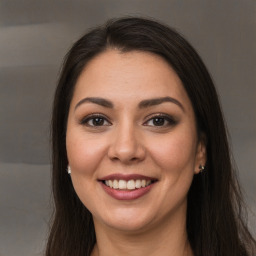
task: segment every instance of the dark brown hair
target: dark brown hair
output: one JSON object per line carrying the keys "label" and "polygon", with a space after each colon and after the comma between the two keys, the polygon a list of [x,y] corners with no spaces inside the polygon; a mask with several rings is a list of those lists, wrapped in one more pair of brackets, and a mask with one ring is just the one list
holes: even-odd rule
{"label": "dark brown hair", "polygon": [[76,42],[66,56],[54,99],[52,123],[52,162],[53,166],[52,181],[55,209],[53,220],[46,251],[46,256],[89,256],[96,241],[92,215],[81,202],[74,191],[71,180],[66,171],[68,162],[66,151],[66,133],[67,117],[70,103],[76,82],[82,70],[91,59],[107,49],[115,48],[122,52],[126,52],[135,50],[153,53],[161,56],[168,62],[178,75],[193,105],[199,132],[205,135],[207,142],[207,156],[206,171],[200,175],[195,175],[188,196],[187,221],[187,231],[189,240],[195,256],[252,256],[255,248],[255,241],[249,232],[244,221],[244,208],[239,187],[234,170],[232,166],[226,130],[217,94],[211,78],[204,64],[194,49],[179,33],[165,25],[152,20],[132,17],[110,20],[105,25],[93,29]]}

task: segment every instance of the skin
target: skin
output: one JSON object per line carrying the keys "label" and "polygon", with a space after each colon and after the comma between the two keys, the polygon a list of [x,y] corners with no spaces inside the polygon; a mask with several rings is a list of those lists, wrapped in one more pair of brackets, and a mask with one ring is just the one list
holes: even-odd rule
{"label": "skin", "polygon": [[[206,160],[205,144],[198,137],[194,112],[189,98],[179,78],[167,62],[159,56],[149,53],[135,51],[124,53],[112,49],[104,52],[93,59],[88,63],[78,79],[70,107],[67,126],[66,143],[69,164],[72,171],[71,176],[75,191],[83,203],[92,213],[95,226],[97,241],[92,255],[183,255],[193,255],[187,239],[186,224],[187,194],[194,175],[198,173],[200,164],[204,165]],[[105,192],[99,179],[112,173],[133,174],[139,174],[156,178],[156,182],[148,193],[135,200],[118,200],[113,198]],[[143,108],[138,107],[140,102],[147,99],[167,97],[173,97],[177,102],[167,102]],[[77,105],[85,97],[98,97],[106,99],[112,102],[114,108],[110,108],[86,101]],[[95,126],[95,119],[87,119],[90,114],[101,114],[100,125]],[[163,114],[171,118],[171,122],[162,117],[160,125],[156,125],[156,117]]]}

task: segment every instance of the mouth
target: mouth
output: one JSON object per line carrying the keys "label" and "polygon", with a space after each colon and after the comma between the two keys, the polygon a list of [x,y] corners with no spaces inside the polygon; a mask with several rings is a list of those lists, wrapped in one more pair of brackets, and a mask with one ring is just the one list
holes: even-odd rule
{"label": "mouth", "polygon": [[127,181],[122,179],[118,180],[114,179],[115,180],[103,180],[102,182],[107,186],[114,189],[119,190],[133,190],[142,188],[146,187],[155,182],[157,181],[155,180],[137,179],[135,180],[131,179]]}
{"label": "mouth", "polygon": [[104,177],[99,180],[102,184],[103,189],[111,196],[119,200],[131,200],[136,199],[142,196],[148,192],[150,191],[153,186],[158,180],[154,178],[140,175],[133,175],[113,174],[115,175],[111,175]]}

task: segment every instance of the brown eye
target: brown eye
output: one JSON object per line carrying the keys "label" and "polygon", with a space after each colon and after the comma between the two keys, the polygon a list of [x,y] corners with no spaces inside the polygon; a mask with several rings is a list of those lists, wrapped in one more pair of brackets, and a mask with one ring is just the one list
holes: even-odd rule
{"label": "brown eye", "polygon": [[161,126],[165,124],[165,119],[160,117],[161,118],[156,118],[152,119],[154,125],[157,126]]}
{"label": "brown eye", "polygon": [[93,115],[88,117],[87,117],[81,121],[81,124],[91,127],[104,126],[108,126],[112,124],[103,116]]}
{"label": "brown eye", "polygon": [[93,126],[100,126],[104,125],[104,119],[102,118],[96,117],[98,118],[94,118],[90,120]]}
{"label": "brown eye", "polygon": [[165,115],[159,115],[155,116],[150,119],[146,122],[143,124],[147,126],[157,127],[166,126],[170,126],[176,124],[176,122],[172,117]]}

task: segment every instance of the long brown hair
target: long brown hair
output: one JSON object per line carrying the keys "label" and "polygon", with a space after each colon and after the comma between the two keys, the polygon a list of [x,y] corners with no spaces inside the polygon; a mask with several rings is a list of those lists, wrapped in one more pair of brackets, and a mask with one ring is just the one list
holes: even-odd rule
{"label": "long brown hair", "polygon": [[225,124],[216,91],[211,78],[204,64],[194,49],[179,33],[165,25],[155,21],[147,19],[131,17],[111,20],[104,25],[93,29],[76,42],[66,56],[55,95],[52,120],[52,183],[55,209],[46,251],[46,256],[89,256],[96,241],[92,215],[81,202],[74,191],[71,180],[66,170],[68,164],[66,150],[66,133],[67,117],[70,103],[76,82],[82,70],[90,60],[100,53],[110,48],[116,48],[124,52],[136,50],[158,54],[167,61],[179,76],[188,94],[193,106],[199,131],[205,135],[207,142],[207,156],[206,171],[200,175],[195,175],[188,195],[187,220],[187,231],[189,240],[195,256],[252,256],[255,251],[256,243],[247,228],[244,218],[245,209],[234,169],[232,165]]}

